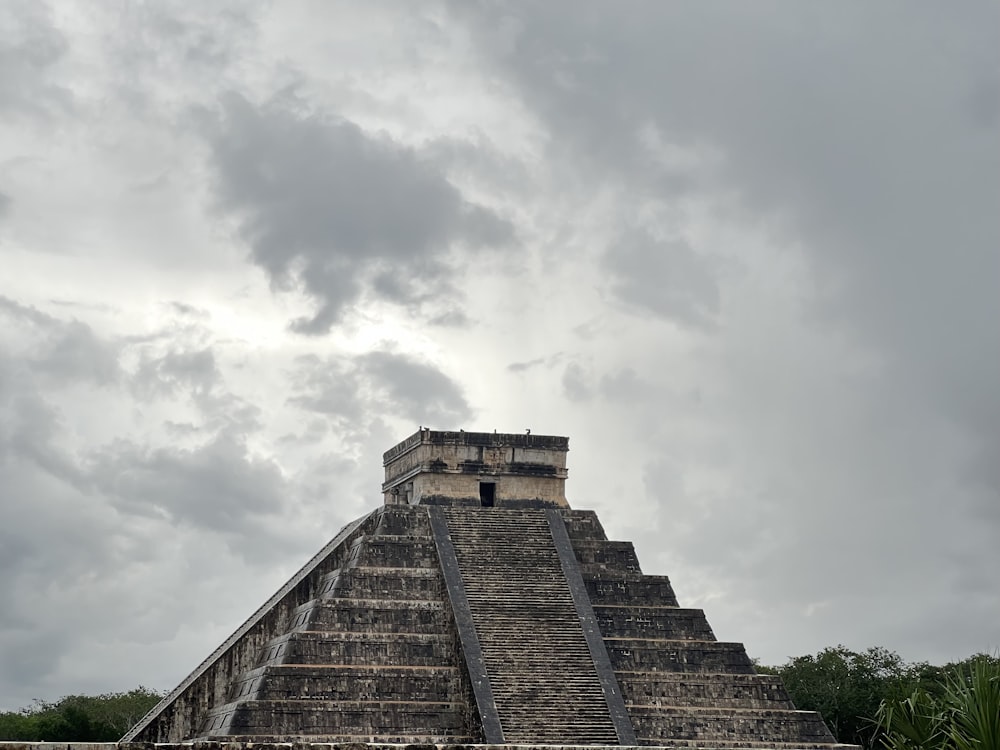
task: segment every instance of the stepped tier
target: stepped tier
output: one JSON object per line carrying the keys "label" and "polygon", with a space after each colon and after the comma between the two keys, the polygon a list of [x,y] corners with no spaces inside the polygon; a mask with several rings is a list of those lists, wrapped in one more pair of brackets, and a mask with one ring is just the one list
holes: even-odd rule
{"label": "stepped tier", "polygon": [[827,750],[839,747],[816,713],[796,711],[778,677],[757,674],[741,643],[718,642],[702,610],[680,608],[668,577],[643,575],[631,543],[608,540],[596,514],[559,504],[537,507],[508,498],[498,507],[480,507],[463,498],[450,503],[437,496],[432,505],[386,505],[346,527],[124,739],[148,743],[176,743],[197,738],[205,749],[226,743],[338,743],[471,745],[647,746]]}

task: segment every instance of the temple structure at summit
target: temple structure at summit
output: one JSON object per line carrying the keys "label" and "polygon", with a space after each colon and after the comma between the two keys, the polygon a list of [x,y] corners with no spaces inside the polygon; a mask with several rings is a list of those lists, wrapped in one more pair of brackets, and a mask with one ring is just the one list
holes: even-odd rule
{"label": "temple structure at summit", "polygon": [[643,574],[630,542],[609,540],[594,511],[572,509],[565,498],[567,437],[420,430],[384,454],[383,504],[348,525],[124,737],[122,741],[176,743],[191,740],[239,742],[395,743],[644,746],[719,748],[831,748],[836,742],[817,714],[795,710],[778,677],[756,674],[742,644],[717,641],[702,610],[679,607],[667,576]]}

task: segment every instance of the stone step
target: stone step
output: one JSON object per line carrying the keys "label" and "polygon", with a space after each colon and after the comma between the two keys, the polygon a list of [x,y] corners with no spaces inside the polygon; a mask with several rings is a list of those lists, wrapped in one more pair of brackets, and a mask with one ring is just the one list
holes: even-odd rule
{"label": "stone step", "polygon": [[297,734],[341,732],[348,734],[374,733],[432,735],[448,731],[464,734],[468,733],[462,716],[465,706],[461,703],[421,702],[417,701],[368,701],[248,700],[221,706],[210,712],[203,734],[280,734],[289,730]]}
{"label": "stone step", "polygon": [[451,666],[455,657],[456,644],[452,636],[440,634],[403,633],[326,632],[297,631],[272,640],[262,652],[258,666],[281,664],[335,664],[354,665],[394,663],[415,666]]}
{"label": "stone step", "polygon": [[[198,742],[201,750],[264,750],[269,745],[287,745],[293,747],[273,748],[269,750],[291,750],[295,747],[301,750],[307,750],[309,745],[351,745],[356,747],[330,748],[318,748],[314,750],[366,750],[363,745],[375,745],[367,750],[401,750],[397,748],[385,748],[384,745],[464,745],[481,743],[482,738],[477,735],[463,734],[448,734],[441,732],[436,734],[330,734],[232,735],[215,734],[199,737],[185,743],[170,745],[157,744],[157,750],[192,750],[192,743]],[[131,747],[124,745],[120,750],[149,750],[145,747]],[[210,744],[204,745],[200,743],[220,743],[214,746]],[[499,746],[496,750],[510,750]],[[78,750],[96,750],[91,747]],[[116,750],[104,748],[99,750]]]}
{"label": "stone step", "polygon": [[679,606],[668,576],[657,576],[601,570],[593,570],[589,572],[584,571],[584,581],[593,605],[610,604],[631,604],[640,602],[649,606]]}
{"label": "stone step", "polygon": [[607,541],[607,536],[603,527],[594,511],[586,510],[562,510],[561,512],[570,540],[593,541]]}
{"label": "stone step", "polygon": [[445,510],[445,516],[468,603],[506,743],[594,743],[617,744],[617,736],[552,535],[545,511],[503,511],[486,514]]}
{"label": "stone step", "polygon": [[753,666],[742,644],[732,642],[649,639],[604,638],[612,665],[616,672],[626,671],[681,672],[699,672],[755,674]]}
{"label": "stone step", "polygon": [[656,707],[632,706],[629,711],[637,736],[651,739],[662,738],[704,741],[725,740],[753,740],[764,736],[788,743],[819,743],[835,741],[817,713],[809,711],[678,707]]}
{"label": "stone step", "polygon": [[439,633],[449,631],[451,619],[450,606],[441,601],[433,601],[369,599],[339,599],[315,600],[302,606],[295,614],[289,627],[290,630],[333,631],[362,630],[372,632],[394,632]]}
{"label": "stone step", "polygon": [[[387,748],[383,745],[424,744],[450,745],[477,744],[476,750],[510,750],[509,745],[484,745],[481,738],[471,735],[427,735],[423,736],[407,735],[351,735],[339,734],[287,735],[214,735],[195,738],[194,742],[218,743],[201,746],[203,750],[253,750],[269,744],[292,745],[303,741],[310,744],[365,744],[376,745],[367,750],[401,750],[397,748]],[[657,745],[661,747],[691,750],[861,750],[858,746],[826,743],[788,743],[745,740],[715,740],[708,742],[676,739],[662,742],[645,741],[644,745]],[[554,736],[547,744],[561,745],[560,750],[592,750],[596,747],[619,748],[617,742],[566,745]],[[184,744],[157,744],[158,750],[191,750],[191,740]],[[146,750],[141,743],[124,743],[118,750]],[[366,750],[366,748],[321,748],[317,750]],[[93,746],[82,747],[74,743],[71,750],[93,750]],[[521,740],[519,744],[536,745],[541,743]],[[39,746],[36,750],[47,750]]]}
{"label": "stone step", "polygon": [[231,702],[239,699],[278,700],[298,699],[323,701],[355,699],[368,701],[383,700],[393,701],[406,700],[452,702],[454,696],[462,694],[462,674],[459,667],[418,667],[350,665],[274,665],[252,670],[236,681],[230,695]]}
{"label": "stone step", "polygon": [[400,506],[384,506],[374,533],[381,535],[411,535],[420,536],[431,539],[431,531],[428,517],[425,509],[420,507],[404,505]]}
{"label": "stone step", "polygon": [[632,543],[625,541],[597,541],[573,540],[573,549],[585,577],[589,574],[599,571],[613,571],[633,573],[641,573],[641,569]]}
{"label": "stone step", "polygon": [[779,677],[770,675],[648,672],[617,672],[617,678],[626,704],[673,707],[678,706],[734,708],[790,709],[794,707]]}
{"label": "stone step", "polygon": [[714,641],[715,636],[707,621],[703,610],[666,607],[627,605],[595,605],[593,609],[601,631],[605,638],[611,637],[630,638],[656,638],[660,639]]}
{"label": "stone step", "polygon": [[389,597],[396,599],[444,599],[445,591],[443,579],[439,570],[435,568],[370,567],[340,568],[323,576],[316,593],[317,597],[351,597],[368,598]]}
{"label": "stone step", "polygon": [[356,541],[349,552],[346,566],[384,567],[393,568],[405,567],[438,569],[439,565],[436,548],[432,540],[421,536],[407,535],[365,535]]}

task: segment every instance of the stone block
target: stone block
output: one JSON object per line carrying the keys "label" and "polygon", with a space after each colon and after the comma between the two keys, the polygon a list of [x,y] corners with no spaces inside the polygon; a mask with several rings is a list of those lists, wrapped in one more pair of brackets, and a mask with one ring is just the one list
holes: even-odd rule
{"label": "stone block", "polygon": [[604,638],[608,653],[616,673],[636,671],[647,672],[714,672],[721,673],[754,674],[753,665],[741,643],[651,640]]}
{"label": "stone block", "polygon": [[594,612],[601,631],[605,637],[628,638],[648,638],[676,640],[714,641],[715,636],[705,617],[703,610],[672,607],[640,606],[636,605],[594,605]]}

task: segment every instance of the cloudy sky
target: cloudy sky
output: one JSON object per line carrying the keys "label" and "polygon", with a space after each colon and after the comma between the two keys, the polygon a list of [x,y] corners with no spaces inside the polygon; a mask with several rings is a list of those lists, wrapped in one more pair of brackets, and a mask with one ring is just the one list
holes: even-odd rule
{"label": "cloudy sky", "polygon": [[943,663],[1000,645],[1000,7],[994,2],[593,3],[589,2],[50,2],[17,0],[0,4],[0,710],[70,693],[172,687],[345,523],[380,503],[381,452],[422,426],[570,435],[570,502],[598,511],[611,537],[634,540],[646,572],[670,575],[683,605],[704,607],[720,639],[741,641],[767,664],[841,643],[857,650],[881,644],[908,659]]}

